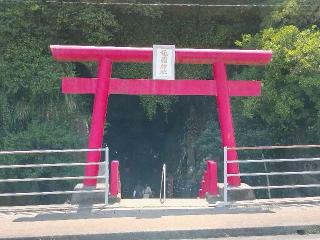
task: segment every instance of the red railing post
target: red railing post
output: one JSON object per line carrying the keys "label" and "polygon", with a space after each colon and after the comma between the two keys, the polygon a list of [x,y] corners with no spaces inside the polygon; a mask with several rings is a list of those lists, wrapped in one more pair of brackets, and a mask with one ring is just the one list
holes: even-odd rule
{"label": "red railing post", "polygon": [[212,196],[215,197],[218,195],[218,181],[217,168],[217,164],[215,161],[209,160],[207,162],[207,167],[204,173],[203,178],[201,182],[200,188],[198,194],[199,198],[205,198],[206,194],[207,193]]}
{"label": "red railing post", "polygon": [[205,181],[204,178],[201,182],[201,185],[199,190],[198,197],[202,199],[205,198],[205,192],[206,194],[205,185]]}
{"label": "red railing post", "polygon": [[111,163],[110,176],[110,192],[111,196],[117,196],[119,192],[120,188],[119,173],[119,161],[115,160],[114,159]]}
{"label": "red railing post", "polygon": [[205,193],[202,188],[200,188],[198,194],[198,196],[200,199],[204,199],[205,197]]}
{"label": "red railing post", "polygon": [[211,196],[217,196],[218,192],[218,188],[217,183],[218,183],[217,172],[217,166],[216,162],[212,161],[207,161],[208,171],[209,175],[208,192]]}
{"label": "red railing post", "polygon": [[208,192],[208,187],[209,179],[208,166],[206,171],[205,169],[204,176],[204,185],[203,189],[205,193]]}

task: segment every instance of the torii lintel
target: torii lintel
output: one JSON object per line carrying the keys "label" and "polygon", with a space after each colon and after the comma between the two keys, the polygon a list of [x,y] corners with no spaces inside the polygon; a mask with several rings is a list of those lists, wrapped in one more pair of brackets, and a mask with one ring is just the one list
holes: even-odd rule
{"label": "torii lintel", "polygon": [[[137,95],[198,95],[217,96],[216,81],[214,80],[194,80],[190,79],[186,80],[163,80],[141,79],[128,79],[110,78],[109,95],[114,94]],[[97,90],[97,78],[86,78],[66,77],[62,79],[62,92],[66,94],[95,94]],[[260,81],[229,80],[228,83],[229,96],[259,96],[261,93],[261,85]]]}

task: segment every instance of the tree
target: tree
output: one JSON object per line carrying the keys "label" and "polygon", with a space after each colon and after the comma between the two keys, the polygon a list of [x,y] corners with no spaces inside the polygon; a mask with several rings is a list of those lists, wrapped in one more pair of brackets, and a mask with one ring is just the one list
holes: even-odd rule
{"label": "tree", "polygon": [[285,139],[290,136],[296,136],[291,138],[291,142],[300,143],[313,142],[310,137],[320,133],[317,129],[319,121],[320,97],[316,89],[320,89],[320,82],[319,78],[320,68],[320,32],[316,26],[300,31],[297,27],[291,25],[282,27],[278,29],[270,28],[264,30],[254,36],[250,35],[244,35],[241,41],[235,43],[242,48],[251,49],[255,48],[262,49],[268,49],[273,51],[273,57],[272,61],[265,69],[257,68],[253,70],[244,70],[239,76],[252,79],[262,77],[263,93],[261,97],[249,99],[243,101],[243,112],[244,116],[258,120],[269,126],[277,137],[288,144],[290,140]]}
{"label": "tree", "polygon": [[316,25],[320,28],[320,6],[319,1],[315,0],[286,0],[282,2],[282,6],[273,11],[268,17],[266,17],[262,25],[265,27],[279,27],[287,25],[292,25],[296,26],[300,28],[304,28],[308,27],[312,25]]}
{"label": "tree", "polygon": [[[111,41],[114,33],[119,29],[113,14],[109,9],[83,5],[65,5],[61,3],[49,3],[34,1],[5,1],[0,3],[0,87],[0,149],[53,149],[80,148],[86,145],[91,101],[85,96],[75,96],[62,95],[60,88],[62,76],[70,76],[77,75],[84,70],[72,64],[58,63],[52,58],[48,45],[61,43],[68,44],[106,44]],[[57,154],[49,156],[37,156],[33,155],[12,157],[4,157],[0,159],[1,164],[6,163],[15,163],[20,164],[41,162],[45,159],[51,162],[65,162],[69,161],[78,162],[86,157],[77,155],[64,156]],[[53,176],[64,173],[71,175],[81,175],[83,170],[75,169],[40,169],[25,171],[14,170],[10,171],[1,171],[0,175],[7,178],[32,176],[43,177]],[[47,186],[47,182],[43,184],[36,183],[30,187],[46,191],[54,190],[57,184],[52,182]],[[18,189],[23,190],[27,185],[23,183],[13,185],[1,185],[6,190]],[[62,188],[73,187],[74,183],[64,182],[59,186]]]}

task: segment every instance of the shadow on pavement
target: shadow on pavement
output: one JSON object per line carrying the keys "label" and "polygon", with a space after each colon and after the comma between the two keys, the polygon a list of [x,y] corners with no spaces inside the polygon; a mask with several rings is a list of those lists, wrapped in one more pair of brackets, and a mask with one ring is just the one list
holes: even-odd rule
{"label": "shadow on pavement", "polygon": [[240,214],[244,213],[248,214],[263,213],[273,213],[273,211],[259,207],[243,208],[221,207],[192,208],[163,208],[159,209],[153,208],[129,209],[94,209],[92,205],[79,205],[78,210],[68,211],[55,211],[40,213],[35,216],[25,217],[21,217],[14,220],[14,222],[18,222],[47,221],[62,220],[83,219],[115,218],[127,217],[142,218],[160,218],[163,216],[181,216],[186,215],[229,214]]}

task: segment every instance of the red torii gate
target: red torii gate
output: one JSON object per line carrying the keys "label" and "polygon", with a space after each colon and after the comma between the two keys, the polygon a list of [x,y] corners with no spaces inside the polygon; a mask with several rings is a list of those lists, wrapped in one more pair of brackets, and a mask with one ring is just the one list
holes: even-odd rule
{"label": "red torii gate", "polygon": [[[50,45],[54,59],[64,61],[98,62],[98,74],[97,78],[64,77],[62,80],[62,89],[63,93],[77,94],[95,94],[94,102],[88,146],[90,149],[101,148],[102,144],[109,95],[114,94],[139,95],[200,95],[217,96],[218,112],[223,146],[232,147],[236,147],[230,101],[230,96],[259,96],[261,93],[261,86],[260,81],[234,80],[227,80],[226,64],[245,65],[264,65],[270,62],[272,57],[272,51],[250,50],[223,50],[201,49],[175,49],[175,59],[176,63],[188,64],[212,64],[213,70],[214,80],[194,80],[190,79],[168,80],[138,79],[125,79],[111,78],[111,72],[112,62],[152,62],[153,52],[152,48],[108,47],[78,46]],[[89,152],[87,155],[87,162],[99,162],[101,157],[101,152]],[[86,166],[85,171],[85,176],[98,176],[98,166]],[[228,173],[239,173],[239,168],[237,163],[229,163],[227,168]],[[233,186],[239,186],[241,182],[239,176],[233,176],[228,178],[228,183]],[[228,160],[238,160],[237,152],[234,150],[228,150]],[[84,179],[84,186],[95,186],[97,181],[94,179]]]}

